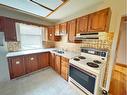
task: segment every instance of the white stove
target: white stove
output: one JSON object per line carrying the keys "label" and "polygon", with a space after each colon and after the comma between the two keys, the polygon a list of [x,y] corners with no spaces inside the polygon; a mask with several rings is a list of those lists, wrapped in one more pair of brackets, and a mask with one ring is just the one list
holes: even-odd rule
{"label": "white stove", "polygon": [[93,49],[87,48],[81,48],[81,55],[79,56],[77,56],[69,60],[70,66],[69,79],[69,83],[72,83],[78,87],[83,91],[89,95],[98,95],[98,88],[101,87],[104,74],[106,64],[107,60],[107,52],[102,50]]}

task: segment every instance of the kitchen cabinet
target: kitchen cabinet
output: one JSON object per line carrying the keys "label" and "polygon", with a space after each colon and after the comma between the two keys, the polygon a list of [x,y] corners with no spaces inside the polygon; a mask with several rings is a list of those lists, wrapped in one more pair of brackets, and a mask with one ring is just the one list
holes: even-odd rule
{"label": "kitchen cabinet", "polygon": [[60,41],[61,39],[61,37],[57,35],[55,35],[55,27],[54,26],[50,26],[49,28],[48,26],[48,40],[51,41]]}
{"label": "kitchen cabinet", "polygon": [[48,40],[50,41],[54,41],[54,34],[55,30],[54,26],[50,26],[49,28],[48,26]]}
{"label": "kitchen cabinet", "polygon": [[59,36],[60,34],[60,29],[59,24],[57,25],[55,25],[55,36]]}
{"label": "kitchen cabinet", "polygon": [[61,76],[66,80],[68,80],[68,76],[69,68],[69,59],[65,58],[66,57],[61,57]]}
{"label": "kitchen cabinet", "polygon": [[38,54],[38,68],[41,69],[49,66],[49,53],[47,52],[43,53]]}
{"label": "kitchen cabinet", "polygon": [[60,74],[61,72],[61,57],[57,55],[55,55],[55,71]]}
{"label": "kitchen cabinet", "polygon": [[25,65],[26,69],[26,73],[30,73],[34,71],[38,70],[38,64],[37,55],[33,54],[29,55],[25,55],[24,57],[24,61],[26,66]]}
{"label": "kitchen cabinet", "polygon": [[19,56],[17,57],[12,57],[8,58],[8,64],[10,73],[10,77],[11,79],[24,75],[26,73],[25,68],[24,59],[23,61],[23,56]]}
{"label": "kitchen cabinet", "polygon": [[50,53],[50,65],[54,70],[55,68],[55,54],[54,53]]}
{"label": "kitchen cabinet", "polygon": [[0,26],[1,28],[1,32],[2,30],[5,34],[5,40],[8,41],[17,41],[16,29],[15,24],[15,20],[8,18],[4,17],[0,17],[1,19],[0,23],[1,22]]}
{"label": "kitchen cabinet", "polygon": [[86,16],[84,16],[77,18],[77,27],[76,34],[81,33],[88,32],[88,15]]}
{"label": "kitchen cabinet", "polygon": [[68,41],[70,42],[74,42],[75,41],[76,29],[76,18],[75,20],[69,21],[67,24],[68,37]]}
{"label": "kitchen cabinet", "polygon": [[65,35],[67,32],[67,23],[65,22],[66,23],[61,23],[60,26],[60,35]]}
{"label": "kitchen cabinet", "polygon": [[106,8],[108,9],[104,9],[94,13],[90,14],[89,17],[88,31],[91,32],[105,32],[103,31],[107,32],[109,28],[109,25],[111,14],[110,8]]}

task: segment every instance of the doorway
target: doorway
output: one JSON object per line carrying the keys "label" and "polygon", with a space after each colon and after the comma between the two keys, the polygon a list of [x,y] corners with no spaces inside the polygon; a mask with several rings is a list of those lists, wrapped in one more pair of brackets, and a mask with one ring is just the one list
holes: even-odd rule
{"label": "doorway", "polygon": [[118,41],[117,46],[116,52],[117,50],[116,55],[116,60],[115,64],[113,68],[112,77],[110,86],[110,90],[109,91],[110,95],[127,95],[127,16],[123,17],[121,19],[120,29]]}

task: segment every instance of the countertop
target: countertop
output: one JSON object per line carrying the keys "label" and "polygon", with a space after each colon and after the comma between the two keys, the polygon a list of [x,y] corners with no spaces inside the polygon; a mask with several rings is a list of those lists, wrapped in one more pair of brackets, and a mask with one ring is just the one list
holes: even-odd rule
{"label": "countertop", "polygon": [[58,50],[55,48],[45,48],[47,49],[42,49],[30,50],[20,51],[14,52],[10,52],[5,56],[7,57],[11,57],[23,55],[32,54],[38,53],[47,52],[55,53],[57,55],[65,57],[69,59],[79,55],[81,54],[78,52],[64,51],[65,52],[61,54],[54,51],[54,50]]}

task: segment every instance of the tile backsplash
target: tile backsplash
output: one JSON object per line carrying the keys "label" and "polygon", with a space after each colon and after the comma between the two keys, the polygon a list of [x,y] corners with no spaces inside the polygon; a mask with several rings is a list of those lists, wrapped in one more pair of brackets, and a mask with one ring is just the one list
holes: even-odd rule
{"label": "tile backsplash", "polygon": [[21,48],[20,42],[18,41],[10,41],[8,42],[7,43],[7,48],[9,52],[15,51],[19,51]]}
{"label": "tile backsplash", "polygon": [[105,35],[103,35],[99,38],[102,38],[98,40],[93,39],[95,40],[89,39],[91,40],[83,40],[82,43],[70,43],[66,41],[68,39],[65,37],[63,37],[62,41],[58,42],[55,42],[55,46],[56,48],[60,48],[70,51],[80,52],[80,47],[84,47],[93,48],[99,49],[110,50],[112,43],[114,33],[112,32],[108,32],[110,33],[105,33]]}

